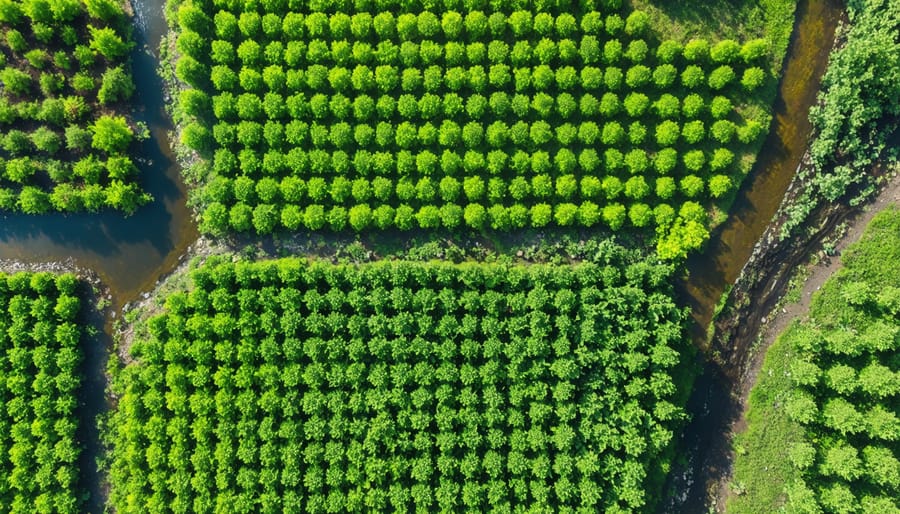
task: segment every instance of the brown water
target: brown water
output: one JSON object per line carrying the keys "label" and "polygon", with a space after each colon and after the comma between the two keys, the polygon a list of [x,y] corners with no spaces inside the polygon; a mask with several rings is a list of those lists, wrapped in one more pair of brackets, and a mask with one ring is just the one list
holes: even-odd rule
{"label": "brown water", "polygon": [[148,124],[152,138],[142,142],[137,152],[142,187],[154,196],[154,201],[127,218],[116,212],[71,215],[53,214],[38,216],[8,215],[0,223],[0,259],[16,260],[27,263],[42,263],[71,260],[78,266],[96,272],[112,293],[117,306],[133,299],[141,292],[152,288],[156,280],[173,268],[189,244],[197,238],[198,232],[185,203],[186,191],[170,148],[167,133],[171,126],[164,109],[165,103],[162,82],[157,73],[159,41],[166,28],[161,0],[132,1],[135,12],[137,49],[133,54],[133,71],[137,90],[134,102],[140,108],[135,118]]}
{"label": "brown water", "polygon": [[701,346],[705,345],[706,328],[711,322],[715,306],[728,286],[734,283],[761,236],[777,210],[806,150],[811,130],[808,113],[815,100],[833,42],[836,28],[843,12],[839,0],[801,0],[797,7],[797,19],[784,67],[775,108],[772,128],[753,169],[741,188],[726,222],[713,232],[705,252],[690,257],[687,263],[688,279],[682,286],[685,299],[689,302],[695,324],[694,337]]}

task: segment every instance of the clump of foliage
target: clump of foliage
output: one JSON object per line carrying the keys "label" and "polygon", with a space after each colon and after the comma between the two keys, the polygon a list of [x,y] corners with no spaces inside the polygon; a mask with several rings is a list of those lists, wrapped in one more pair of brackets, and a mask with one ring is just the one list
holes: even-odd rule
{"label": "clump of foliage", "polygon": [[138,185],[136,168],[127,151],[135,137],[129,100],[135,89],[130,72],[129,52],[133,46],[129,21],[120,2],[113,0],[94,0],[80,1],[4,0],[0,8],[0,97],[0,210],[27,213],[94,211],[107,208],[130,213],[150,199]]}
{"label": "clump of foliage", "polygon": [[[625,10],[618,1],[499,6],[488,14],[478,2],[455,6],[437,15],[427,3],[387,1],[377,5],[383,12],[373,17],[367,4],[334,6],[312,2],[307,11],[282,2],[264,2],[261,6],[192,0],[180,7],[176,75],[188,88],[180,95],[179,114],[185,124],[181,141],[207,158],[201,175],[211,177],[194,196],[202,211],[201,229],[212,234],[285,230],[457,229],[508,231],[527,227],[604,225],[616,231],[626,225],[655,227],[664,243],[659,252],[665,259],[683,255],[706,237],[707,221],[683,219],[680,212],[684,201],[709,202],[706,185],[714,174],[734,176],[728,187],[741,182],[737,161],[714,160],[717,151],[748,152],[756,138],[713,138],[720,132],[693,131],[700,136],[690,140],[680,137],[683,124],[697,120],[708,128],[724,117],[740,128],[747,124],[732,107],[768,78],[758,69],[766,61],[766,42],[693,42],[686,47],[659,49],[644,12]],[[704,182],[703,193],[655,197],[652,185],[662,174],[692,174]],[[648,185],[613,195],[581,183],[610,178],[626,183],[637,176]],[[280,187],[259,195],[254,186],[264,179],[277,181]],[[656,209],[677,212],[675,217],[643,215]],[[662,152],[672,166],[650,166]],[[446,178],[458,182],[462,188],[439,188]],[[626,221],[619,212],[639,213]],[[512,183],[524,177],[525,188]]]}
{"label": "clump of foliage", "polygon": [[900,121],[900,39],[896,36],[900,30],[900,4],[888,0],[864,0],[848,3],[849,25],[839,35],[839,47],[831,55],[819,97],[819,104],[811,109],[810,117],[816,132],[809,150],[813,166],[804,172],[804,179],[810,184],[802,192],[783,229],[782,237],[786,237],[797,226],[802,223],[822,198],[832,203],[854,192],[858,193],[855,204],[874,190],[871,167],[881,159],[898,160],[898,151],[890,145]]}
{"label": "clump of foliage", "polygon": [[119,371],[114,386],[120,405],[112,421],[111,503],[119,513],[149,510],[211,512],[221,505],[244,512],[467,511],[508,510],[515,506],[546,512],[578,508],[619,513],[644,508],[657,499],[648,494],[648,473],[654,475],[683,410],[673,403],[675,387],[669,372],[680,360],[683,314],[669,297],[671,267],[648,261],[518,266],[387,261],[354,266],[290,259],[252,263],[213,258],[192,273],[192,288],[168,296],[163,313],[148,320],[131,351],[134,361]]}
{"label": "clump of foliage", "polygon": [[0,393],[5,403],[0,420],[3,428],[0,440],[0,466],[3,470],[3,486],[0,492],[0,509],[4,512],[44,512],[79,513],[83,497],[78,486],[79,473],[78,462],[81,449],[76,438],[78,419],[76,415],[77,395],[81,380],[80,364],[82,357],[80,345],[82,330],[78,324],[80,305],[76,278],[69,274],[57,276],[47,273],[19,273],[12,275],[0,275],[0,322],[3,328],[0,332]]}
{"label": "clump of foliage", "polygon": [[769,512],[784,500],[787,512],[896,512],[900,507],[900,448],[897,443],[900,438],[900,316],[900,275],[897,267],[900,260],[900,211],[893,207],[875,217],[861,240],[843,253],[844,266],[814,297],[808,320],[796,321],[771,348],[759,382],[751,394],[748,431],[737,441],[744,450],[737,456],[735,482],[746,494],[735,498],[728,512]]}

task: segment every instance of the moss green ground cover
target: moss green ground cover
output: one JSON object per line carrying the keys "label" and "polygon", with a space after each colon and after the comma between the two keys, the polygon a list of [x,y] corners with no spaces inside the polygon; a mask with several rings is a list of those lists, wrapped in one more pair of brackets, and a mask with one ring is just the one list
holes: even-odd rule
{"label": "moss green ground cover", "polygon": [[668,297],[671,268],[649,262],[518,266],[392,262],[347,266],[295,259],[250,263],[219,259],[194,271],[191,290],[169,296],[164,313],[150,320],[131,351],[134,359],[116,378],[119,407],[112,424],[111,502],[118,512],[332,512],[365,511],[637,512],[657,500],[647,485],[666,471],[659,457],[671,439],[682,410],[671,402],[676,391],[670,373],[683,348],[682,313]]}
{"label": "moss green ground cover", "polygon": [[844,268],[828,281],[813,300],[808,320],[797,321],[769,350],[758,383],[751,392],[747,431],[737,439],[738,457],[735,465],[734,486],[740,494],[733,497],[727,511],[739,513],[776,512],[781,505],[789,512],[841,512],[898,513],[900,493],[900,403],[900,317],[900,213],[895,206],[875,217],[860,242],[843,253]]}
{"label": "moss green ground cover", "polygon": [[76,291],[78,280],[71,274],[56,276],[47,273],[19,273],[12,275],[0,274],[0,398],[4,404],[0,412],[0,508],[3,512],[24,514],[38,512],[79,513],[83,496],[79,486],[78,462],[80,447],[76,440],[78,392],[81,381],[81,353],[80,342],[83,330],[78,324],[80,301]]}
{"label": "moss green ground cover", "polygon": [[108,208],[130,213],[150,199],[138,186],[138,169],[129,155],[136,128],[130,117],[131,107],[129,100],[135,89],[131,76],[129,54],[133,45],[130,22],[120,2],[112,0],[55,0],[51,2],[40,0],[4,0],[0,5],[0,141],[0,210],[39,214],[50,211],[96,211]]}

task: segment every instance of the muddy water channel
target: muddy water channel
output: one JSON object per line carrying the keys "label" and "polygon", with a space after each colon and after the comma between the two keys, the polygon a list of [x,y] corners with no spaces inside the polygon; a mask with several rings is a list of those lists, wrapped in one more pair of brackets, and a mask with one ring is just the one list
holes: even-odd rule
{"label": "muddy water channel", "polygon": [[[843,11],[838,0],[801,0],[797,7],[797,18],[785,62],[774,110],[773,126],[751,174],[742,185],[727,221],[714,231],[705,252],[691,257],[687,264],[687,279],[678,285],[682,298],[691,308],[693,321],[691,334],[697,348],[707,349],[707,330],[719,299],[736,280],[778,208],[803,158],[811,131],[808,112],[813,105]],[[741,404],[732,394],[738,384],[735,370],[729,370],[710,360],[697,380],[687,408],[692,418],[679,443],[679,461],[670,477],[669,496],[661,512],[707,512],[711,507],[721,512],[725,506],[718,496],[720,482],[730,474],[730,430],[732,421],[740,415]]]}
{"label": "muddy water channel", "polygon": [[116,305],[132,300],[139,292],[150,289],[158,278],[173,267],[189,244],[197,238],[197,231],[185,202],[185,189],[168,142],[167,132],[171,127],[164,110],[165,102],[162,82],[157,74],[157,51],[161,37],[166,30],[161,0],[133,0],[136,23],[135,37],[138,45],[133,55],[134,78],[137,89],[135,103],[140,107],[134,118],[147,124],[152,136],[141,143],[137,153],[137,163],[141,173],[143,188],[154,196],[154,201],[126,219],[116,212],[97,214],[26,216],[6,216],[0,223],[0,260],[14,260],[26,263],[42,263],[68,261],[81,268],[93,270],[111,290]]}

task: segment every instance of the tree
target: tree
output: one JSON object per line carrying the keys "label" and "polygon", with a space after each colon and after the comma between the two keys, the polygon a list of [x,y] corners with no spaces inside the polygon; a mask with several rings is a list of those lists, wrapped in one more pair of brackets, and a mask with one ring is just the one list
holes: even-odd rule
{"label": "tree", "polygon": [[62,139],[57,133],[45,126],[43,126],[36,129],[31,135],[31,140],[34,146],[38,151],[53,155],[62,147]]}
{"label": "tree", "polygon": [[767,56],[769,49],[769,44],[767,40],[763,39],[755,39],[745,42],[740,51],[740,56],[746,63],[750,63]]}
{"label": "tree", "polygon": [[86,151],[91,145],[92,132],[90,130],[82,128],[76,125],[69,125],[65,130],[66,147],[71,151]]}
{"label": "tree", "polygon": [[636,10],[630,13],[625,23],[625,31],[627,35],[638,37],[642,36],[649,28],[650,24],[650,18],[648,14],[642,11]]}
{"label": "tree", "polygon": [[680,114],[681,106],[678,98],[673,95],[666,93],[661,96],[653,105],[653,107],[658,116],[663,119],[672,119],[677,118]]}
{"label": "tree", "polygon": [[729,143],[735,135],[736,127],[733,122],[726,120],[718,120],[712,124],[710,132],[714,139],[720,143],[725,144]]}
{"label": "tree", "polygon": [[621,228],[624,224],[627,214],[626,209],[623,205],[616,203],[610,203],[602,209],[602,217],[604,221],[611,229],[615,231]]}
{"label": "tree", "polygon": [[702,68],[696,65],[688,65],[682,72],[681,77],[681,81],[684,86],[689,89],[696,89],[702,85],[705,81],[705,75]]}
{"label": "tree", "polygon": [[624,192],[626,197],[637,200],[645,197],[650,192],[650,188],[643,176],[631,176],[626,182],[624,188]]}
{"label": "tree", "polygon": [[637,39],[630,42],[625,53],[626,58],[633,63],[639,63],[645,60],[649,52],[649,48],[646,42],[641,39]]}
{"label": "tree", "polygon": [[108,22],[116,21],[121,18],[124,14],[121,3],[114,0],[83,0],[85,8],[87,8],[88,13],[91,17]]}
{"label": "tree", "polygon": [[625,80],[626,83],[630,88],[635,89],[642,87],[648,83],[652,77],[652,73],[649,67],[639,64],[629,68],[626,73]]}
{"label": "tree", "polygon": [[507,230],[510,225],[509,213],[506,207],[499,204],[495,204],[487,209],[487,215],[492,229],[497,230]]}
{"label": "tree", "polygon": [[766,78],[765,71],[758,67],[752,67],[744,70],[741,81],[741,84],[746,91],[751,92],[756,90],[765,82]]}
{"label": "tree", "polygon": [[126,42],[110,27],[97,28],[90,24],[88,27],[91,37],[90,48],[96,51],[109,60],[115,60],[125,55],[135,44],[130,41]]}
{"label": "tree", "polygon": [[626,111],[630,117],[635,118],[641,117],[650,105],[649,99],[645,94],[632,92],[627,95],[623,103]]}
{"label": "tree", "polygon": [[714,63],[729,64],[735,62],[740,56],[742,46],[733,40],[725,39],[715,44],[710,50],[710,57]]}
{"label": "tree", "polygon": [[[718,119],[725,118],[733,109],[732,103],[728,98],[721,96],[715,96],[711,102],[710,107],[710,112],[713,118]],[[756,123],[756,122],[751,121],[747,124]]]}
{"label": "tree", "polygon": [[91,127],[92,135],[92,147],[110,154],[120,153],[124,151],[133,139],[133,134],[124,117],[104,115],[99,117]]}
{"label": "tree", "polygon": [[712,71],[709,76],[708,83],[710,88],[714,90],[721,90],[735,79],[736,75],[732,67],[728,65],[722,65]]}
{"label": "tree", "polygon": [[14,68],[8,67],[0,71],[0,80],[6,89],[18,95],[24,95],[28,93],[32,83],[30,75]]}
{"label": "tree", "polygon": [[445,228],[452,229],[459,226],[463,219],[463,208],[453,203],[448,203],[440,206],[440,215],[441,223]]}
{"label": "tree", "polygon": [[669,147],[674,145],[680,135],[680,128],[677,122],[670,120],[665,120],[656,126],[655,133],[657,144],[664,147]]}
{"label": "tree", "polygon": [[710,195],[714,198],[721,198],[731,190],[732,184],[730,177],[723,175],[715,175],[710,178],[708,188],[709,186]]}
{"label": "tree", "polygon": [[684,58],[690,62],[703,62],[708,58],[710,53],[709,44],[706,40],[700,39],[692,39],[685,44],[683,51]]}
{"label": "tree", "polygon": [[705,164],[706,159],[702,150],[692,150],[685,153],[682,157],[683,164],[688,171],[693,172],[699,172]]}
{"label": "tree", "polygon": [[656,55],[660,62],[668,64],[673,63],[682,52],[683,48],[679,42],[672,40],[665,40],[658,46]]}
{"label": "tree", "polygon": [[531,210],[531,226],[538,228],[548,225],[552,218],[552,209],[550,205],[543,203],[532,205]]}
{"label": "tree", "polygon": [[[212,147],[212,135],[207,127],[197,122],[191,122],[186,124],[181,134],[181,142],[186,146],[201,153],[207,153]],[[94,147],[98,149],[97,142],[98,135],[95,129],[93,143]],[[126,142],[122,144],[122,149],[130,142],[131,134],[129,128],[128,138]],[[115,137],[124,138],[124,132]],[[120,140],[125,141],[125,139]]]}
{"label": "tree", "polygon": [[111,207],[129,213],[134,212],[140,205],[149,201],[149,196],[140,192],[138,185],[133,183],[127,184],[119,180],[112,180],[105,190],[106,204]]}
{"label": "tree", "polygon": [[671,224],[667,223],[663,224],[656,222],[661,226],[668,226],[667,231],[657,240],[657,252],[660,258],[667,260],[682,259],[686,257],[688,253],[701,247],[710,235],[702,223],[694,220],[686,220],[682,217],[678,217]]}
{"label": "tree", "polygon": [[465,206],[463,217],[467,225],[472,228],[479,229],[483,227],[486,220],[486,210],[479,204],[470,203]]}
{"label": "tree", "polygon": [[443,13],[441,23],[441,28],[445,36],[449,40],[456,40],[461,36],[463,29],[463,17],[458,12],[450,10]]}
{"label": "tree", "polygon": [[557,205],[554,214],[554,219],[559,226],[571,226],[578,218],[578,206],[571,203],[565,202]]}
{"label": "tree", "polygon": [[713,153],[709,163],[710,170],[714,172],[723,171],[731,165],[734,160],[734,153],[726,148],[717,148]]}
{"label": "tree", "polygon": [[351,227],[356,231],[361,231],[367,227],[372,223],[372,210],[367,204],[360,204],[353,207],[349,210],[349,222]]}

